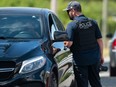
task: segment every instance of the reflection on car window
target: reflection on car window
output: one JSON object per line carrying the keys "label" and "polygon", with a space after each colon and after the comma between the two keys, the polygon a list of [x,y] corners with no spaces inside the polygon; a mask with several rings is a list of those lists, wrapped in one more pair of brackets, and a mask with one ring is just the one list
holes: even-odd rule
{"label": "reflection on car window", "polygon": [[53,41],[54,39],[54,31],[56,31],[57,30],[53,21],[53,19],[50,13],[49,18],[49,22],[50,32],[50,36]]}
{"label": "reflection on car window", "polygon": [[65,30],[64,27],[59,19],[54,15],[53,14],[54,20],[59,31],[60,30],[62,31]]}
{"label": "reflection on car window", "polygon": [[0,18],[0,37],[3,37],[8,38],[6,37],[15,38],[28,39],[32,38],[30,39],[36,38],[40,38],[42,33],[41,18],[41,17],[33,15],[14,15],[16,16],[12,15],[1,15]]}
{"label": "reflection on car window", "polygon": [[56,31],[55,28],[54,24],[52,24],[51,29],[51,34],[53,40],[54,38],[54,31]]}

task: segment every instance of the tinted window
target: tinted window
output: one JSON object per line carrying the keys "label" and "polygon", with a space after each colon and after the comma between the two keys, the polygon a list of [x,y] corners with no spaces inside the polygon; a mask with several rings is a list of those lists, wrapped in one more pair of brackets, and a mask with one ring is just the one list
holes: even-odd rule
{"label": "tinted window", "polygon": [[54,20],[58,29],[59,30],[63,31],[64,29],[64,27],[59,19],[54,15],[53,14]]}
{"label": "tinted window", "polygon": [[28,39],[41,38],[42,34],[42,28],[41,23],[42,25],[41,17],[33,15],[1,15],[0,18],[0,37],[5,38],[11,38],[11,39],[15,38]]}
{"label": "tinted window", "polygon": [[57,30],[53,21],[53,18],[50,13],[49,18],[49,22],[50,34],[51,39],[54,39],[54,31],[56,31]]}

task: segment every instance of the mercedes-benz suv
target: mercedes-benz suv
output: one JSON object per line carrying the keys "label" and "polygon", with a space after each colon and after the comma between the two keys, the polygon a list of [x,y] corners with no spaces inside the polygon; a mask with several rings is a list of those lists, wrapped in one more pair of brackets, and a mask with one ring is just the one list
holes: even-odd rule
{"label": "mercedes-benz suv", "polygon": [[47,9],[38,8],[22,7],[1,7],[0,10],[0,87],[52,87],[63,87],[68,87],[75,86],[74,83],[74,76],[72,68],[72,54],[71,54],[69,49],[64,49],[64,45],[63,42],[64,40],[68,40],[67,34],[64,32],[64,28],[62,24],[56,15],[51,11]]}

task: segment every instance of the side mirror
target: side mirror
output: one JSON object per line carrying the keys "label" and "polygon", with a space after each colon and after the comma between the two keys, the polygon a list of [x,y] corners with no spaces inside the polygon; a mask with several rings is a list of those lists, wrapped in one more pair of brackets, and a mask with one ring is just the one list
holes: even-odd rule
{"label": "side mirror", "polygon": [[54,34],[54,42],[61,41],[69,41],[69,39],[68,34],[64,31],[55,31]]}
{"label": "side mirror", "polygon": [[111,39],[113,36],[113,34],[112,33],[108,33],[106,36],[106,37]]}

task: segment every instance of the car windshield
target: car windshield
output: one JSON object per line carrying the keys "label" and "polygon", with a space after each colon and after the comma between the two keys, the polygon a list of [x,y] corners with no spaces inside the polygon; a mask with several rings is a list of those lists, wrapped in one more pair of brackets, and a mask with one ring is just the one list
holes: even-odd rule
{"label": "car windshield", "polygon": [[0,15],[0,39],[18,39],[16,38],[21,39],[36,39],[41,38],[42,34],[42,23],[41,18],[38,14],[37,16],[35,15]]}

